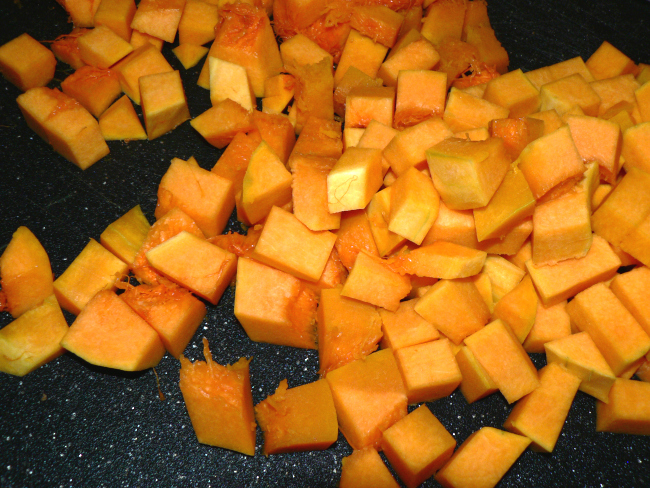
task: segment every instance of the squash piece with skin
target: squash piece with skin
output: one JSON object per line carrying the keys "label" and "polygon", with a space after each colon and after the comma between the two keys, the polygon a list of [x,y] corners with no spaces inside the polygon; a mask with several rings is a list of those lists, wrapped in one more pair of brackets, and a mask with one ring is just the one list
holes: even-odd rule
{"label": "squash piece with skin", "polygon": [[222,366],[214,361],[210,352],[207,339],[203,339],[205,361],[197,361],[193,363],[182,355],[179,384],[197,439],[200,443],[232,450],[251,456],[255,455],[256,430],[249,369],[250,359],[242,358],[232,365]]}

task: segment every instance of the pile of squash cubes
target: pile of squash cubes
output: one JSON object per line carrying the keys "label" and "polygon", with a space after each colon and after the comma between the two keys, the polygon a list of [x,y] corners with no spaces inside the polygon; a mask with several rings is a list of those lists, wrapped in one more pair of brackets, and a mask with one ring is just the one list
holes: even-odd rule
{"label": "pile of squash cubes", "polygon": [[[589,59],[575,58],[528,72],[508,71],[508,55],[493,34],[484,0],[390,1],[289,0],[228,2],[213,0],[141,0],[137,8],[134,0],[61,0],[76,28],[46,47],[26,34],[0,47],[0,71],[24,92],[17,100],[28,125],[65,158],[85,169],[110,152],[105,140],[156,139],[190,118],[181,77],[159,51],[164,42],[180,41],[174,52],[187,69],[205,59],[197,84],[209,90],[212,107],[189,122],[209,143],[225,150],[210,172],[191,160],[174,159],[159,185],[154,225],[135,207],[89,243],[64,273],[53,281],[48,255],[29,228],[19,227],[0,259],[2,307],[16,319],[0,331],[0,370],[22,376],[67,350],[96,365],[130,371],[154,367],[167,352],[180,359],[180,386],[199,442],[254,455],[257,424],[264,431],[264,454],[329,448],[341,431],[355,452],[343,460],[340,487],[398,487],[377,451],[381,449],[405,486],[416,487],[431,476],[447,487],[493,487],[526,448],[552,452],[577,390],[597,398],[597,430],[650,435],[650,171],[650,66],[636,63],[606,41]],[[254,407],[247,358],[227,367],[214,362],[204,338],[205,361],[190,362],[182,353],[206,315],[205,301],[215,305],[234,280],[234,313],[251,340],[318,350],[320,381],[291,388],[282,380],[275,393]],[[460,445],[424,404],[451,394],[458,386],[469,403],[499,391],[514,406],[502,429],[484,426]],[[56,90],[49,88],[58,59],[76,69]],[[234,209],[248,234],[222,233]],[[527,354],[545,352],[548,365],[538,372]],[[69,328],[60,307],[78,316]],[[132,105],[141,104],[144,128]]]}

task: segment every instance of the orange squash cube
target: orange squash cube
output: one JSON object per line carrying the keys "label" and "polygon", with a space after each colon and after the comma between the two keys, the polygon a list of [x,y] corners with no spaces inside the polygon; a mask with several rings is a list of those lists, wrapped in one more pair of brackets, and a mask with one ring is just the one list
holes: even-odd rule
{"label": "orange squash cube", "polygon": [[287,273],[270,267],[248,258],[239,259],[236,280],[234,307],[234,314],[242,325],[250,339],[254,341],[297,347],[316,349],[316,332],[315,328],[316,306],[316,296],[311,290],[307,289],[302,281]]}
{"label": "orange squash cube", "polygon": [[218,5],[198,0],[187,0],[183,9],[181,18],[178,27],[178,34],[179,44],[203,45],[214,40],[215,36],[215,27],[219,21]]}
{"label": "orange squash cube", "polygon": [[[529,143],[545,134],[546,122],[531,115],[529,116],[518,118],[497,119],[490,121],[488,133],[490,137],[499,137],[503,138],[507,149],[513,160],[519,157],[522,151]],[[545,113],[556,113],[554,110]]]}
{"label": "orange squash cube", "polygon": [[334,89],[334,80],[328,58],[324,58],[319,63],[307,65],[286,67],[295,80],[294,91],[294,103],[292,107],[296,115],[295,131],[298,135],[310,117],[316,117],[328,120],[334,120],[334,103],[331,95]]}
{"label": "orange squash cube", "polygon": [[242,132],[237,133],[230,144],[228,145],[211,170],[215,174],[224,178],[232,182],[233,189],[232,190],[235,195],[241,192],[244,178],[252,153],[262,141],[261,137],[258,131],[253,131],[249,134]]}
{"label": "orange squash cube", "polygon": [[399,72],[407,70],[432,70],[440,62],[440,55],[432,43],[425,38],[420,38],[391,51],[391,56],[382,63],[377,72],[377,77],[381,78],[385,85],[395,87],[398,83]]}
{"label": "orange squash cube", "polygon": [[335,409],[329,385],[325,379],[305,384],[289,389],[286,379],[281,381],[274,394],[269,396],[254,407],[256,418],[264,435],[264,455],[311,450],[321,450],[326,449],[338,439],[338,427]]}
{"label": "orange squash cube", "polygon": [[622,146],[622,136],[620,128],[616,123],[598,118],[585,116],[572,116],[567,119],[572,138],[580,155],[584,161],[596,161],[600,169],[601,179],[611,184],[615,184],[619,169],[619,162]]}
{"label": "orange squash cube", "polygon": [[455,358],[449,340],[445,338],[425,343],[407,346],[394,351],[395,358],[403,380],[407,394],[409,404],[434,401],[449,395],[458,387],[462,379],[462,375]]}
{"label": "orange squash cube", "polygon": [[406,239],[388,230],[388,222],[390,211],[392,188],[388,187],[374,194],[368,205],[366,211],[370,228],[380,256],[385,256],[391,253],[404,243]]}
{"label": "orange squash cube", "polygon": [[630,73],[636,74],[637,70],[636,64],[628,57],[606,40],[599,47],[587,60],[585,64],[596,80],[600,80]]}
{"label": "orange squash cube", "polygon": [[292,188],[293,214],[312,231],[333,230],[339,228],[341,221],[341,213],[330,214],[327,197],[327,175],[336,164],[336,159],[324,157],[296,155],[292,159],[292,164],[291,168],[293,177]]}
{"label": "orange squash cube", "polygon": [[457,210],[451,209],[441,201],[439,207],[438,217],[424,239],[421,245],[428,245],[438,241],[446,241],[470,248],[475,249],[478,245],[475,219],[471,210]]}
{"label": "orange squash cube", "polygon": [[426,405],[422,405],[384,431],[382,438],[382,448],[389,461],[407,487],[415,488],[435,473],[451,456],[456,446],[456,441],[443,425],[431,412]]}
{"label": "orange squash cube", "polygon": [[142,140],[147,139],[147,135],[128,96],[124,95],[103,112],[98,121],[101,133],[105,140]]}
{"label": "orange squash cube", "polygon": [[146,33],[140,31],[136,29],[132,29],[130,41],[129,41],[135,50],[145,45],[151,44],[157,51],[161,52],[164,42],[164,40]]}
{"label": "orange squash cube", "polygon": [[64,349],[59,344],[68,331],[68,325],[54,296],[50,295],[39,304],[31,308],[15,320],[0,329],[0,371],[17,376],[24,376],[64,353]]}
{"label": "orange squash cube", "polygon": [[36,237],[27,227],[21,226],[13,233],[12,238],[0,256],[0,283],[2,292],[6,300],[6,308],[15,319],[28,310],[38,305],[53,293],[53,276],[49,258],[46,251]]}
{"label": "orange squash cube", "polygon": [[531,440],[531,448],[536,451],[547,452],[552,452],[555,446],[580,383],[581,379],[565,369],[557,363],[551,362],[539,372],[540,386],[528,395],[517,402],[504,423],[504,428],[514,433],[526,436]]}
{"label": "orange squash cube", "polygon": [[391,87],[355,87],[348,94],[346,98],[345,123],[346,128],[367,127],[371,120],[374,120],[388,126],[392,126],[393,122],[395,101],[395,88]]}
{"label": "orange squash cube", "polygon": [[542,86],[546,84],[574,74],[579,74],[588,83],[594,81],[594,77],[589,70],[581,56],[558,62],[558,63],[540,68],[527,72],[526,75],[533,85],[539,90]]}
{"label": "orange squash cube", "polygon": [[[293,66],[313,64],[319,63],[324,58],[328,59],[331,67],[333,66],[333,59],[331,55],[314,41],[303,34],[299,33],[279,44],[282,61],[284,66]],[[265,93],[265,97],[270,94]]]}
{"label": "orange squash cube", "polygon": [[537,370],[518,340],[506,325],[502,321],[497,319],[465,339],[465,343],[476,358],[496,384],[508,403],[513,403],[529,393],[539,386],[539,382]]}
{"label": "orange squash cube", "polygon": [[89,29],[76,27],[68,34],[60,35],[54,40],[50,46],[57,60],[67,64],[74,69],[77,69],[86,64],[82,62],[79,55],[78,38],[85,33]]}
{"label": "orange squash cube", "polygon": [[206,314],[206,308],[203,302],[196,298],[187,290],[179,287],[160,284],[155,286],[143,284],[135,287],[128,288],[120,297],[124,301],[158,333],[167,351],[175,358],[179,358],[194,335]]}
{"label": "orange squash cube", "polygon": [[650,284],[650,269],[645,266],[640,266],[626,273],[616,275],[610,284],[610,289],[629,311],[648,334],[650,334],[650,310],[648,307],[648,302],[645,298],[645,294]]}
{"label": "orange squash cube", "polygon": [[252,123],[259,132],[262,139],[272,148],[283,163],[287,164],[296,142],[295,130],[287,115],[281,114],[269,114],[257,110],[253,110]]}
{"label": "orange squash cube", "polygon": [[650,435],[650,418],[648,414],[648,407],[650,403],[650,383],[617,378],[610,391],[609,402],[597,402],[596,411],[596,432],[612,432],[639,435]]}
{"label": "orange squash cube", "polygon": [[176,34],[182,15],[186,0],[141,0],[131,23],[131,28],[158,38],[170,43],[174,42]]}
{"label": "orange squash cube", "polygon": [[385,5],[355,5],[352,9],[350,20],[350,26],[365,35],[373,37],[375,41],[389,48],[393,47],[401,27],[404,17],[401,12],[397,12]]}
{"label": "orange squash cube", "polygon": [[327,176],[328,200],[329,213],[334,213],[365,208],[382,184],[382,152],[377,149],[362,148],[354,147],[344,152]]}
{"label": "orange squash cube", "polygon": [[136,11],[136,5],[134,0],[102,0],[99,4],[94,16],[94,25],[97,26],[103,25],[109,28],[123,39],[129,43],[132,31],[130,24]]}
{"label": "orange squash cube", "polygon": [[350,66],[336,86],[334,92],[333,101],[335,113],[341,117],[345,117],[347,95],[354,89],[359,88],[379,87],[383,86],[381,78],[374,78],[354,66]]}
{"label": "orange squash cube", "polygon": [[510,118],[515,118],[524,117],[538,111],[541,103],[539,90],[535,88],[522,71],[518,69],[502,75],[489,81],[486,86],[486,89],[483,95],[484,99],[508,109]]}
{"label": "orange squash cube", "polygon": [[469,248],[448,241],[437,241],[431,244],[417,248],[412,251],[389,258],[389,266],[401,274],[409,274],[424,277],[446,279],[466,278],[478,274],[483,267],[487,256],[485,252]]}
{"label": "orange squash cube", "polygon": [[151,327],[112,291],[106,289],[97,293],[88,303],[75,320],[61,342],[61,346],[93,365],[129,371],[138,371],[157,366],[166,351],[157,332]]}
{"label": "orange squash cube", "polygon": [[98,68],[105,69],[109,68],[133,51],[133,46],[114,32],[108,27],[104,25],[99,25],[78,38],[79,53],[82,61],[87,64]]}
{"label": "orange squash cube", "polygon": [[54,281],[54,292],[62,308],[77,316],[90,300],[101,290],[113,290],[119,280],[123,278],[128,272],[128,265],[93,239],[91,239],[81,252],[68,267],[65,272]]}
{"label": "orange squash cube", "polygon": [[441,117],[444,111],[447,89],[447,77],[445,73],[429,70],[403,70],[398,73],[397,80],[396,105],[395,109],[394,122],[395,127],[401,129],[417,124],[431,117]]}
{"label": "orange squash cube", "polygon": [[540,110],[544,111],[554,108],[561,116],[577,106],[588,116],[597,116],[599,111],[601,100],[599,96],[584,78],[579,74],[572,74],[572,75],[547,83],[540,88],[540,99],[541,101]]}
{"label": "orange squash cube", "polygon": [[90,66],[83,66],[65,79],[61,84],[61,88],[63,92],[80,102],[92,115],[99,118],[102,114],[122,92],[119,80],[116,73],[110,70],[101,69]]}
{"label": "orange squash cube", "polygon": [[334,86],[337,86],[350,67],[355,67],[374,79],[386,55],[388,48],[374,41],[370,38],[360,33],[356,30],[352,29],[348,36],[334,75]]}
{"label": "orange squash cube", "polygon": [[189,111],[179,71],[174,71],[143,76],[139,77],[139,83],[142,107],[148,138],[152,140],[170,131],[191,117]]}
{"label": "orange squash cube", "polygon": [[172,51],[187,71],[197,65],[200,60],[207,54],[209,49],[207,47],[190,44],[179,44],[178,46],[172,49]]}
{"label": "orange squash cube", "polygon": [[443,120],[453,132],[458,132],[483,127],[488,127],[490,121],[496,119],[509,118],[510,110],[501,106],[484,99],[477,98],[452,87],[449,93],[443,116]]}
{"label": "orange squash cube", "polygon": [[232,450],[251,456],[255,455],[256,429],[250,379],[249,366],[250,360],[242,358],[234,364],[223,366],[213,361],[207,340],[203,339],[205,361],[197,361],[193,363],[181,355],[180,380],[179,384],[197,439],[201,443]]}
{"label": "orange squash cube", "polygon": [[526,275],[510,292],[505,295],[495,304],[492,317],[496,319],[500,319],[508,325],[521,344],[524,342],[534,324],[538,306],[538,297],[531,279],[530,275]]}
{"label": "orange squash cube", "polygon": [[477,360],[469,348],[463,345],[455,356],[462,378],[460,385],[460,390],[466,400],[470,404],[495,392],[499,389],[485,370]]}
{"label": "orange squash cube", "polygon": [[183,231],[145,253],[147,258],[153,268],[174,282],[189,289],[214,305],[218,303],[223,293],[235,275],[237,266],[237,257],[233,254],[222,249],[193,234]]}
{"label": "orange squash cube", "polygon": [[213,106],[228,98],[238,103],[248,111],[252,111],[256,106],[255,97],[245,68],[237,64],[222,60],[216,57],[210,56],[208,60],[210,79],[210,99]]}
{"label": "orange squash cube", "polygon": [[142,245],[151,227],[148,221],[144,215],[139,204],[108,226],[102,233],[100,237],[100,243],[127,264],[132,264],[138,251]]}
{"label": "orange squash cube", "polygon": [[434,325],[415,312],[415,306],[417,299],[400,302],[399,308],[394,312],[383,309],[379,310],[382,321],[382,329],[383,335],[380,344],[382,348],[390,348],[395,351],[403,347],[435,341],[441,336]]}
{"label": "orange squash cube", "polygon": [[251,131],[254,127],[252,120],[251,113],[236,102],[229,99],[225,99],[196,117],[190,121],[191,126],[205,138],[207,142],[216,147],[222,149],[231,142],[237,133]]}
{"label": "orange squash cube", "polygon": [[289,74],[279,74],[266,79],[265,82],[265,96],[262,100],[262,112],[267,113],[278,114],[283,112],[294,96],[295,90],[295,78]]}
{"label": "orange squash cube", "polygon": [[136,49],[128,56],[112,68],[117,72],[123,92],[128,95],[131,100],[137,104],[141,102],[139,79],[141,76],[174,71],[169,63],[156,47],[149,43],[147,43]]}
{"label": "orange squash cube", "polygon": [[570,318],[566,310],[566,301],[561,302],[551,306],[547,306],[537,300],[537,309],[533,325],[523,344],[525,350],[530,353],[545,353],[544,345],[549,342],[554,340],[563,338],[572,334],[571,329]]}
{"label": "orange squash cube", "polygon": [[383,461],[376,449],[372,447],[368,447],[360,450],[353,450],[352,454],[342,459],[341,477],[339,483],[339,488],[398,488],[399,484],[395,480]]}
{"label": "orange squash cube", "polygon": [[34,39],[29,34],[25,33],[1,46],[0,47],[0,73],[9,81],[23,91],[36,87],[45,86],[53,79],[56,66],[56,59],[53,52]]}
{"label": "orange squash cube", "polygon": [[337,236],[335,247],[342,264],[349,270],[352,268],[359,252],[362,250],[374,256],[380,256],[372,234],[371,226],[366,213],[362,210],[358,210],[336,214],[341,216],[339,230],[336,232]]}
{"label": "orange squash cube", "polygon": [[339,428],[353,449],[361,449],[368,446],[379,447],[381,440],[382,432],[407,414],[407,398],[403,383],[393,353],[389,348],[371,354],[363,359],[358,359],[328,373],[326,377],[331,389],[339,423]]}

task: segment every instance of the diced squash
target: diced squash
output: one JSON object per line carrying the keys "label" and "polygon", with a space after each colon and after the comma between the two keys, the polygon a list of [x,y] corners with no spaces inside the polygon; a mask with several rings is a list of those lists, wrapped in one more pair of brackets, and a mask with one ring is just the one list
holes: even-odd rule
{"label": "diced squash", "polygon": [[102,233],[100,237],[100,242],[103,246],[129,265],[134,261],[137,253],[145,239],[151,226],[146,218],[139,205],[137,205],[108,226]]}
{"label": "diced squash", "polygon": [[399,484],[395,480],[383,461],[376,449],[372,447],[368,447],[360,450],[354,450],[349,456],[343,457],[342,461],[341,476],[339,483],[339,488],[398,488]]}
{"label": "diced squash", "polygon": [[0,73],[9,81],[21,90],[26,91],[31,88],[45,86],[53,79],[56,66],[56,60],[53,52],[41,44],[28,34],[24,33],[18,37],[0,46]]}

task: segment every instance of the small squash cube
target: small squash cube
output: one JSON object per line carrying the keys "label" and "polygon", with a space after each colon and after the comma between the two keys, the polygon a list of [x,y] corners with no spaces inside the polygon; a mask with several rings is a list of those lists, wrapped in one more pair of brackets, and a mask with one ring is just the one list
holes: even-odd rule
{"label": "small squash cube", "polygon": [[25,33],[1,46],[0,47],[0,73],[13,84],[23,91],[36,87],[45,86],[53,79],[56,66],[56,59],[53,52],[34,39],[29,34]]}

